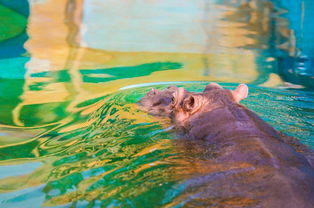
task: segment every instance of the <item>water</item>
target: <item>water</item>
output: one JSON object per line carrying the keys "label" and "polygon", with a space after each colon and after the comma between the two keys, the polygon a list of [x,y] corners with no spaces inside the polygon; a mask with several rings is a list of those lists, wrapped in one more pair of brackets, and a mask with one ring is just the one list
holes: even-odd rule
{"label": "water", "polygon": [[[202,168],[205,161],[197,159],[196,155],[202,154],[179,145],[167,119],[152,117],[136,108],[136,103],[151,87],[164,88],[170,85],[182,86],[193,91],[201,91],[209,81],[219,82],[222,86],[232,89],[239,83],[248,83],[250,90],[249,97],[242,102],[275,128],[300,139],[302,143],[314,148],[314,131],[313,50],[307,34],[313,31],[313,24],[309,22],[310,17],[309,10],[314,4],[304,0],[299,8],[289,1],[201,1],[185,2],[179,1],[125,2],[91,0],[65,1],[6,1],[0,0],[0,67],[0,129],[0,207],[182,207],[187,205],[202,192],[204,184],[197,183],[194,178],[216,171]],[[224,202],[236,205],[235,201]]]}

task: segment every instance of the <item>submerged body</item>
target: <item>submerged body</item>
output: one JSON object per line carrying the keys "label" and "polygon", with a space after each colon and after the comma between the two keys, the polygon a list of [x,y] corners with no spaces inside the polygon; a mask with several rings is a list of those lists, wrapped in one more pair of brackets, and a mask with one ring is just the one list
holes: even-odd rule
{"label": "submerged body", "polygon": [[211,207],[276,207],[307,208],[314,207],[314,170],[309,150],[295,139],[279,132],[263,121],[253,112],[238,103],[248,95],[247,85],[241,85],[234,91],[222,89],[219,85],[214,83],[207,86],[203,93],[192,93],[180,88],[175,89],[173,94],[159,92],[155,99],[160,99],[163,95],[172,101],[167,108],[169,113],[161,115],[171,117],[181,138],[177,142],[188,152],[193,152],[193,161],[190,168],[192,179],[189,178],[192,196],[187,201],[188,206]]}

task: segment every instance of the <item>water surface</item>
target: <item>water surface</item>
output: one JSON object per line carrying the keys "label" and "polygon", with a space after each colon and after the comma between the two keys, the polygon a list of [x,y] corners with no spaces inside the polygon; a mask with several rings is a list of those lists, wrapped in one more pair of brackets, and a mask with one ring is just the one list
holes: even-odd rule
{"label": "water surface", "polygon": [[[202,167],[203,160],[195,162],[196,152],[186,150],[179,145],[167,119],[152,117],[139,110],[135,103],[153,87],[162,89],[170,85],[182,86],[193,91],[200,91],[211,81],[219,82],[223,86],[233,90],[239,83],[248,83],[250,90],[249,97],[243,101],[244,105],[258,113],[264,120],[285,133],[299,138],[301,142],[314,148],[314,102],[313,77],[311,65],[313,57],[311,44],[303,44],[311,38],[306,35],[313,31],[313,24],[309,22],[309,10],[314,5],[309,1],[303,1],[299,8],[289,1],[195,1],[191,2],[173,1],[124,1],[119,3],[115,1],[85,0],[69,1],[65,0],[25,1],[0,1],[0,108],[0,207],[185,207],[201,193],[203,184],[195,184],[193,179],[206,171]],[[236,205],[235,201],[223,202]]]}

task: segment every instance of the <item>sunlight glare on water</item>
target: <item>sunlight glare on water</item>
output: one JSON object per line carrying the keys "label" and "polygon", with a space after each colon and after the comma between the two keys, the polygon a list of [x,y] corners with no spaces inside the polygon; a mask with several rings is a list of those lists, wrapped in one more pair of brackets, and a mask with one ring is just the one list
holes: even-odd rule
{"label": "sunlight glare on water", "polygon": [[[189,150],[177,141],[169,120],[148,115],[137,108],[136,102],[152,88],[163,89],[170,85],[182,86],[192,91],[201,92],[209,82],[215,81],[232,90],[239,83],[247,83],[250,89],[249,96],[243,103],[277,129],[296,137],[314,149],[313,127],[314,117],[313,64],[313,47],[303,43],[312,39],[305,32],[313,32],[314,24],[309,22],[308,9],[313,8],[313,3],[303,0],[303,7],[294,7],[285,1],[232,0],[228,1],[134,1],[68,0],[20,0],[8,1],[0,0],[0,18],[2,22],[0,29],[0,106],[0,207],[14,208],[19,207],[187,207],[193,205],[193,200],[204,192],[203,184],[198,181],[199,177],[216,173],[214,168],[208,167],[197,151]],[[237,206],[241,203],[232,200],[219,202],[214,198],[208,198],[206,203],[225,203]]]}

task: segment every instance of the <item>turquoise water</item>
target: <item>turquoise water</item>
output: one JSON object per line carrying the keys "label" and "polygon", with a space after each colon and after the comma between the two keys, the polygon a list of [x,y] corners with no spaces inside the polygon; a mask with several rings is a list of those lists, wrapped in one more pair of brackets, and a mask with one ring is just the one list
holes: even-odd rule
{"label": "turquoise water", "polygon": [[[313,27],[308,12],[312,5],[309,1],[302,1],[304,5],[299,8],[284,1],[229,1],[157,2],[117,3],[113,1],[104,2],[95,0],[83,1],[14,1],[8,2],[0,0],[0,100],[0,207],[16,208],[51,207],[189,207],[191,202],[202,190],[203,184],[195,182],[195,178],[217,171],[204,168],[196,150],[188,150],[180,145],[167,119],[153,117],[139,110],[135,103],[153,87],[162,89],[170,85],[182,86],[192,91],[200,91],[212,80],[231,90],[239,83],[247,83],[250,90],[248,99],[243,100],[243,104],[254,111],[275,128],[298,138],[301,142],[314,148],[314,97],[311,61],[313,57],[311,45],[302,42],[308,38],[305,32],[311,32]],[[237,205],[235,201],[220,201],[222,205],[226,203]],[[300,16],[302,21],[297,21]]]}

